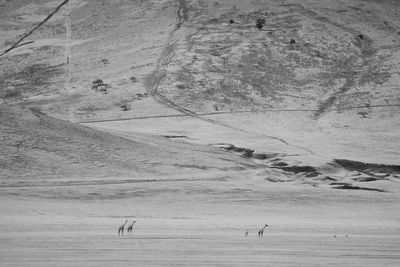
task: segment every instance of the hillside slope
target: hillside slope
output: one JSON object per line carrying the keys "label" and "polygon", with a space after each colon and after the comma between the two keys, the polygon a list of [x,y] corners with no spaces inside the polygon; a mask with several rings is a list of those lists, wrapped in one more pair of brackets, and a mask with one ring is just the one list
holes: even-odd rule
{"label": "hillside slope", "polygon": [[0,167],[1,186],[7,186],[36,185],[42,182],[51,183],[62,183],[64,178],[77,182],[82,183],[97,179],[122,177],[126,179],[148,179],[152,177],[162,176],[166,178],[170,175],[178,176],[186,173],[190,170],[192,177],[202,173],[237,171],[246,167],[255,167],[256,165],[239,156],[227,154],[217,149],[168,140],[160,137],[143,135],[130,135],[128,139],[115,136],[86,127],[55,119],[37,111],[19,109],[2,106],[0,110]]}
{"label": "hillside slope", "polygon": [[[106,130],[113,128],[113,132],[136,132],[165,135],[186,135],[188,141],[203,144],[227,143],[267,153],[287,153],[303,164],[320,165],[339,159],[395,165],[399,165],[400,135],[400,92],[398,86],[400,79],[400,38],[399,3],[395,1],[318,1],[314,0],[266,1],[174,1],[170,0],[150,1],[89,1],[73,0],[27,40],[32,42],[18,48],[0,58],[0,100],[6,104],[40,108],[46,114]],[[53,10],[58,2],[45,0],[33,2],[18,0],[2,4],[1,49],[5,49]],[[256,20],[266,20],[261,30],[256,28]],[[163,118],[163,116],[185,116],[184,119]],[[138,119],[133,121],[112,122],[120,119]]]}
{"label": "hillside slope", "polygon": [[[176,33],[165,56],[162,70],[166,72],[165,77],[157,87],[158,93],[179,106],[197,112],[225,110],[275,109],[314,110],[313,117],[318,118],[329,110],[341,111],[353,107],[369,107],[379,105],[400,105],[398,86],[400,79],[400,20],[396,12],[400,7],[399,2],[349,1],[258,1],[250,4],[245,1],[222,1],[216,2],[190,1],[189,18]],[[257,19],[265,22],[260,30],[255,27]]]}

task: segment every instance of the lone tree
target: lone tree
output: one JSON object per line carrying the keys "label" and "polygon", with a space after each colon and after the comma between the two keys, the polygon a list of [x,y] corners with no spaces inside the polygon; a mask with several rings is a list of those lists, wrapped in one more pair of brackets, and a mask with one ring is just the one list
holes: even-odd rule
{"label": "lone tree", "polygon": [[94,80],[92,83],[92,88],[94,89],[105,84],[103,82],[101,79],[96,79],[98,80]]}
{"label": "lone tree", "polygon": [[105,94],[107,93],[107,89],[111,87],[110,86],[109,84],[105,84],[101,79],[97,79],[92,82],[92,89],[96,91],[99,91]]}

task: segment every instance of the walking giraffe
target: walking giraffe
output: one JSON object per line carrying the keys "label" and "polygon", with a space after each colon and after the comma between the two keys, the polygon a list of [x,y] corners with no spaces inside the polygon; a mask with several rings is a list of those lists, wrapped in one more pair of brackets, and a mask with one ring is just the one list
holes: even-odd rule
{"label": "walking giraffe", "polygon": [[118,235],[122,235],[121,234],[123,235],[124,231],[124,228],[126,224],[128,221],[127,219],[125,222],[125,223],[120,226],[118,230]]}
{"label": "walking giraffe", "polygon": [[134,220],[131,225],[127,228],[127,232],[130,232],[132,235],[133,225],[137,222]]}
{"label": "walking giraffe", "polygon": [[263,236],[263,233],[265,229],[268,225],[266,223],[265,226],[258,231],[258,236],[261,237]]}

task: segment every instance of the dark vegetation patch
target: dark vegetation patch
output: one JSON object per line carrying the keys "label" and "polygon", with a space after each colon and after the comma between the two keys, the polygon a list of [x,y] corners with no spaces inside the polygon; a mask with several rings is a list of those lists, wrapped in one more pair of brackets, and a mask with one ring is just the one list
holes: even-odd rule
{"label": "dark vegetation patch", "polygon": [[253,155],[254,158],[262,160],[275,158],[280,155],[277,153],[257,153]]}
{"label": "dark vegetation patch", "polygon": [[275,161],[272,165],[272,166],[277,167],[279,168],[288,166],[288,164],[284,162],[280,161],[276,162]]}
{"label": "dark vegetation patch", "polygon": [[294,174],[301,173],[307,173],[307,175],[311,174],[311,177],[317,173],[317,176],[319,174],[315,168],[311,166],[288,166],[284,167],[281,167],[281,169],[287,172],[296,173]]}
{"label": "dark vegetation patch", "polygon": [[369,182],[373,181],[382,180],[382,179],[371,177],[364,177],[362,178],[354,178],[353,180],[360,182]]}
{"label": "dark vegetation patch", "polygon": [[343,186],[350,185],[348,183],[344,182],[333,182],[329,184],[332,185],[338,185],[342,186],[343,184]]}
{"label": "dark vegetation patch", "polygon": [[338,180],[329,176],[326,176],[320,179],[322,181],[334,181]]}
{"label": "dark vegetation patch", "polygon": [[187,136],[183,135],[162,135],[162,137],[171,139],[180,138],[187,138]]}
{"label": "dark vegetation patch", "polygon": [[379,189],[374,188],[370,188],[355,186],[348,184],[344,184],[346,185],[342,185],[338,186],[332,188],[336,189],[340,189],[353,190],[365,190],[370,191],[383,192],[387,192],[387,191]]}
{"label": "dark vegetation patch", "polygon": [[314,171],[307,173],[305,176],[308,178],[318,177],[321,173],[320,173],[316,171]]}
{"label": "dark vegetation patch", "polygon": [[350,160],[342,159],[335,159],[334,162],[338,164],[347,170],[356,171],[367,173],[393,173],[400,174],[400,165],[392,165],[378,164],[359,162]]}
{"label": "dark vegetation patch", "polygon": [[210,168],[206,166],[191,165],[189,164],[174,164],[174,166],[182,168],[191,168],[203,170],[207,170]]}

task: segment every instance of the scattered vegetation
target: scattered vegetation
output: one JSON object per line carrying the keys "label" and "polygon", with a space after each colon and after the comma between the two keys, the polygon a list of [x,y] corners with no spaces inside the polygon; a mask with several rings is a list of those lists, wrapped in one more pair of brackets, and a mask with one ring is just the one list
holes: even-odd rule
{"label": "scattered vegetation", "polygon": [[108,59],[104,58],[100,59],[100,62],[105,65],[106,65],[110,63]]}
{"label": "scattered vegetation", "polygon": [[149,93],[145,92],[147,93],[138,93],[134,95],[136,96],[132,99],[135,100],[143,100],[141,99],[149,97]]}
{"label": "scattered vegetation", "polygon": [[7,99],[19,99],[27,95],[33,94],[44,93],[50,89],[49,85],[56,77],[61,76],[64,72],[62,64],[58,65],[51,66],[46,64],[30,64],[32,65],[26,66],[19,70],[15,70],[11,71],[3,70],[0,73],[0,97]]}

